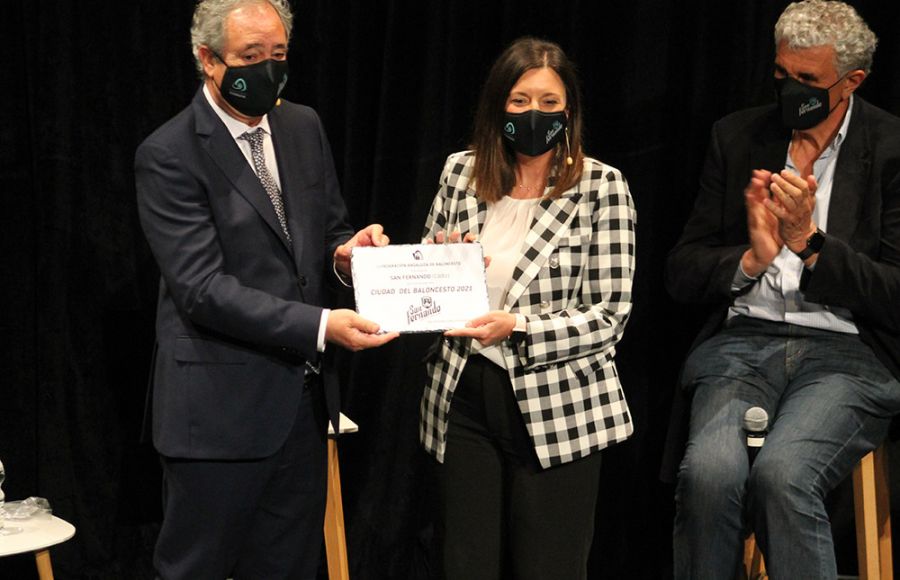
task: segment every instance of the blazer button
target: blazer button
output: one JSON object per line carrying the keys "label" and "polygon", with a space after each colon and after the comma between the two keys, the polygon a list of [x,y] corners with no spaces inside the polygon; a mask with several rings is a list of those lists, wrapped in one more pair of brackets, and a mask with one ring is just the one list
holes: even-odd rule
{"label": "blazer button", "polygon": [[302,276],[298,276],[298,282],[301,288],[302,287],[306,287],[308,282],[306,277],[301,275]]}
{"label": "blazer button", "polygon": [[551,269],[557,269],[559,266],[559,260],[558,256],[551,256],[549,260],[549,265]]}
{"label": "blazer button", "polygon": [[540,303],[541,308],[545,310],[550,308],[550,302],[545,300]]}

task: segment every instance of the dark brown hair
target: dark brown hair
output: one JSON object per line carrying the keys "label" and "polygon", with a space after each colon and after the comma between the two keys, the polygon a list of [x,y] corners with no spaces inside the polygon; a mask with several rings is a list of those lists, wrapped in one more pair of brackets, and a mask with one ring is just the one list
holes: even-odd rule
{"label": "dark brown hair", "polygon": [[[505,143],[502,133],[509,93],[524,73],[537,68],[550,68],[559,75],[565,88],[569,148],[567,152],[564,139],[557,146],[554,158],[551,162],[550,175],[556,178],[549,195],[556,198],[579,182],[583,165],[582,136],[583,126],[580,89],[575,67],[557,44],[530,37],[523,37],[513,42],[500,56],[491,68],[482,90],[475,118],[471,148],[476,152],[473,177],[479,198],[486,201],[498,201],[515,186],[515,155]],[[575,161],[571,166],[565,162],[569,155]]]}

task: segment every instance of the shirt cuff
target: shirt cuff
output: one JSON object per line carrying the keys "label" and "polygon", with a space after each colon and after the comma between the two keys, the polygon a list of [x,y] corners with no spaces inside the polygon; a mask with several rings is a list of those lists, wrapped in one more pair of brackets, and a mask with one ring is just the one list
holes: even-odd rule
{"label": "shirt cuff", "polygon": [[339,271],[338,271],[335,260],[333,260],[333,271],[336,277],[342,285],[349,288],[352,287],[352,277],[347,276]]}
{"label": "shirt cuff", "polygon": [[731,284],[731,292],[738,292],[750,285],[758,280],[758,277],[756,278],[750,276],[744,272],[741,264],[739,263]]}
{"label": "shirt cuff", "polygon": [[515,313],[515,317],[516,321],[515,325],[512,332],[525,332],[527,328],[527,320],[523,314],[519,313]]}
{"label": "shirt cuff", "polygon": [[321,316],[317,339],[317,352],[322,353],[324,352],[326,347],[325,336],[327,325],[327,320],[331,310],[323,307]]}
{"label": "shirt cuff", "polygon": [[515,325],[508,338],[513,342],[521,342],[526,338],[527,320],[523,314],[519,313],[513,313],[515,317]]}

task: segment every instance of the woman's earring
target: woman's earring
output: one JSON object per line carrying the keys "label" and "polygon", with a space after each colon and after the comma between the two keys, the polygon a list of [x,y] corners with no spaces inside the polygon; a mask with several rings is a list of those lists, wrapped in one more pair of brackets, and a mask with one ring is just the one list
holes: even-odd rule
{"label": "woman's earring", "polygon": [[571,166],[574,162],[571,156],[571,151],[569,141],[569,136],[568,129],[566,126],[565,131],[565,135],[567,151],[567,156],[566,161],[567,165]]}

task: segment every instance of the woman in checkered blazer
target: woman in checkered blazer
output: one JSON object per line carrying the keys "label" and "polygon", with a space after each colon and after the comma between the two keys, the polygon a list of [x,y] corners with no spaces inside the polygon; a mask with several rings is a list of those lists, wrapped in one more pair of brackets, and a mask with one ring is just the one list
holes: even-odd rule
{"label": "woman in checkered blazer", "polygon": [[466,327],[445,332],[428,364],[429,378],[422,400],[420,433],[424,448],[438,460],[443,522],[444,568],[448,579],[509,578],[585,578],[599,480],[600,450],[630,436],[633,426],[614,363],[614,353],[631,309],[635,211],[625,179],[617,169],[583,155],[581,140],[583,120],[577,78],[572,64],[557,44],[524,37],[511,45],[494,64],[483,89],[475,122],[472,150],[449,156],[422,237],[429,242],[480,241],[491,261],[486,273],[492,311],[469,322]]}

